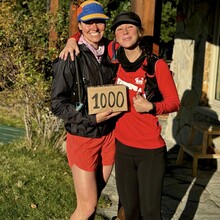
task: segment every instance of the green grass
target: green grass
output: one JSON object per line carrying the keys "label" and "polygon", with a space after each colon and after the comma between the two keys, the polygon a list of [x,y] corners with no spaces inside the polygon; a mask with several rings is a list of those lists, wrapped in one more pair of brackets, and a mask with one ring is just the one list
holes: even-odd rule
{"label": "green grass", "polygon": [[16,113],[16,111],[9,108],[3,107],[0,106],[0,125],[14,126],[15,127],[24,128],[24,126],[21,116],[20,118],[20,114]]}
{"label": "green grass", "polygon": [[1,207],[0,215],[4,220],[19,219],[43,219],[68,219],[75,205],[75,197],[72,184],[72,178],[64,156],[60,154],[55,150],[52,149],[42,148],[35,150],[28,150],[21,144],[12,143],[14,144],[4,145],[0,147],[1,155],[1,175],[2,179],[0,183],[0,187],[3,194],[0,199]]}
{"label": "green grass", "polygon": [[[62,220],[69,219],[72,212],[76,204],[76,200],[74,191],[72,177],[66,158],[66,156],[60,153],[55,149],[47,147],[40,147],[34,150],[32,149],[28,149],[24,146],[22,141],[17,141],[12,143],[3,145],[0,146],[0,162],[1,166],[0,173],[0,187],[1,191],[0,198],[0,218],[6,220]],[[97,216],[96,220],[103,220],[102,216]]]}
{"label": "green grass", "polygon": [[[13,142],[8,144],[0,144],[0,219],[7,220],[69,220],[70,217],[76,205],[76,200],[71,172],[67,162],[66,156],[57,149],[46,146],[39,146],[32,149],[25,146],[25,141],[17,139]],[[12,113],[10,109],[0,107],[0,125],[12,126],[13,127],[24,128],[23,123],[16,113]],[[102,196],[99,202],[99,206],[107,208],[110,202],[106,200],[106,198]],[[96,214],[95,220],[105,220],[106,218]]]}

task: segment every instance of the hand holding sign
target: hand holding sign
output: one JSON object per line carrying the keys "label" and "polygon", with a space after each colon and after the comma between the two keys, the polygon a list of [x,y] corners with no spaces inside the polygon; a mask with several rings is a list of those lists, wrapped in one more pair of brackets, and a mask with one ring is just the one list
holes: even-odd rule
{"label": "hand holding sign", "polygon": [[97,113],[96,116],[96,122],[99,123],[100,123],[109,119],[120,114],[122,112],[113,112],[113,111],[112,109],[108,109],[108,110],[103,111],[105,112]]}

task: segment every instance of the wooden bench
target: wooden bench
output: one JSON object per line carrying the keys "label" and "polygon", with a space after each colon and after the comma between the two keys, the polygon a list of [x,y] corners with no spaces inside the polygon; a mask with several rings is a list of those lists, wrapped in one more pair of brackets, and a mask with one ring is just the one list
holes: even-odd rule
{"label": "wooden bench", "polygon": [[[220,134],[220,125],[214,125],[203,122],[193,122],[192,125],[191,131],[188,144],[187,146],[180,144],[180,147],[176,163],[177,165],[181,165],[183,161],[184,151],[188,154],[193,157],[192,172],[192,176],[197,176],[197,173],[198,159],[215,159],[220,158],[220,150],[215,150],[217,149],[213,147],[213,141],[212,143],[213,135],[215,135],[219,136]],[[203,137],[201,145],[193,145],[194,138],[195,136],[195,132],[196,130],[202,133]]]}

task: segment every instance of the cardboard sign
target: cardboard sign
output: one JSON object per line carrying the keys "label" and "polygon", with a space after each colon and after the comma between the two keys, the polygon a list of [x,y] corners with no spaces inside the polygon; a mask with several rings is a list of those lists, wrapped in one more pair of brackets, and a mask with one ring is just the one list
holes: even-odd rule
{"label": "cardboard sign", "polygon": [[88,110],[89,114],[94,114],[102,112],[108,109],[112,109],[114,111],[112,112],[123,111],[127,111],[128,107],[127,106],[127,95],[126,86],[122,85],[107,85],[103,86],[93,87],[89,87],[87,88],[88,102]]}

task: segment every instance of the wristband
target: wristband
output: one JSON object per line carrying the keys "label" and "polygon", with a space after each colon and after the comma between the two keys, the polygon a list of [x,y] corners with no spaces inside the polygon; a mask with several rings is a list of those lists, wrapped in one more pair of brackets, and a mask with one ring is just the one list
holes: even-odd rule
{"label": "wristband", "polygon": [[81,34],[78,30],[78,32],[71,36],[69,37],[72,38],[73,38],[78,42],[81,35]]}
{"label": "wristband", "polygon": [[153,101],[152,104],[153,108],[149,111],[149,113],[154,114],[156,113],[156,105]]}

